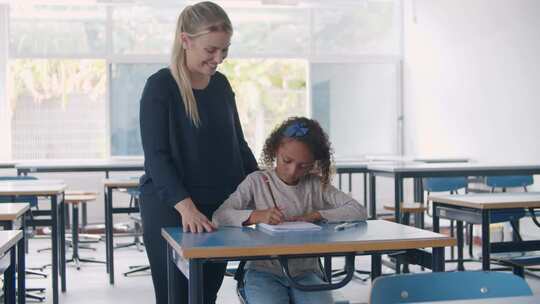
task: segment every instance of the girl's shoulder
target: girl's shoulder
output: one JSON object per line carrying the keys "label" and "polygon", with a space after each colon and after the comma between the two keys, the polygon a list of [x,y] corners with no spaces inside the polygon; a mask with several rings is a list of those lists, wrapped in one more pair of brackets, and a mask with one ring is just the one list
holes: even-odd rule
{"label": "girl's shoulder", "polygon": [[322,180],[320,176],[316,174],[307,174],[304,178],[304,182],[318,186],[322,185]]}
{"label": "girl's shoulder", "polygon": [[264,177],[268,177],[270,173],[266,170],[258,170],[249,174],[246,178],[248,180],[252,182],[264,180]]}

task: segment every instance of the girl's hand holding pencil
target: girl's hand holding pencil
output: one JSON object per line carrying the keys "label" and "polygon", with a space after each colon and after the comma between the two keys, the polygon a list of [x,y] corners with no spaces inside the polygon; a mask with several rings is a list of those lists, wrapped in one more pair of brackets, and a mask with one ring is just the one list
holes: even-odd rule
{"label": "girl's hand holding pencil", "polygon": [[282,211],[284,211],[277,204],[273,193],[270,184],[270,182],[267,176],[263,174],[262,177],[266,185],[269,192],[273,207],[268,209],[260,210],[254,210],[250,215],[246,223],[248,225],[260,223],[264,223],[268,224],[275,225],[279,224],[285,221],[285,216]]}
{"label": "girl's hand holding pencil", "polygon": [[254,210],[250,215],[246,223],[248,225],[263,223],[275,225],[282,223],[285,219],[284,215],[280,209],[274,207],[269,209],[261,210]]}

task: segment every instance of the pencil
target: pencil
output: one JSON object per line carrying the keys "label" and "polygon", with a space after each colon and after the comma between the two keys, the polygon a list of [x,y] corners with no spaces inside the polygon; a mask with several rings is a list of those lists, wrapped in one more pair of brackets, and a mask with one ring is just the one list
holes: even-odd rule
{"label": "pencil", "polygon": [[279,208],[275,200],[275,198],[272,191],[270,184],[270,182],[267,176],[263,174],[262,176],[264,181],[266,184],[268,188],[273,204],[276,209],[280,209]]}

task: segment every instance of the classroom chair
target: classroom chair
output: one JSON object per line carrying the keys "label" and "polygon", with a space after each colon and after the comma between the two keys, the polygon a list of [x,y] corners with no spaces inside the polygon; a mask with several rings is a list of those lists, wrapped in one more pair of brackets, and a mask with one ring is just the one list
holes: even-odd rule
{"label": "classroom chair", "polygon": [[502,192],[506,192],[506,188],[513,188],[522,187],[525,192],[527,192],[527,186],[534,184],[533,175],[523,175],[521,176],[487,176],[485,180],[486,185],[491,188],[491,192],[495,192],[495,188],[501,188]]}
{"label": "classroom chair", "polygon": [[501,297],[520,296],[532,295],[532,291],[526,281],[522,278],[509,273],[476,271],[461,271],[457,272],[437,272],[427,273],[405,274],[379,277],[374,280],[371,291],[369,303],[376,304],[404,303],[421,302],[429,302],[449,300],[482,299]]}
{"label": "classroom chair", "polygon": [[[237,281],[237,287],[236,291],[241,304],[254,304],[248,302],[245,295],[244,284],[243,278],[245,265],[246,261],[241,261],[238,266],[233,272],[234,279]],[[332,288],[332,296],[334,301],[333,304],[349,304],[350,302],[343,297],[336,289],[337,288]],[[339,288],[343,285],[347,284],[350,280],[354,271],[354,260],[353,258],[350,272],[347,278],[337,283],[332,283]],[[319,265],[324,282],[329,282],[329,278],[325,271],[323,266],[319,258]],[[295,304],[291,302],[290,304]]]}
{"label": "classroom chair", "polygon": [[[132,246],[136,246],[138,251],[143,251],[143,242],[141,238],[142,234],[142,220],[139,212],[135,214],[130,214],[130,218],[134,223],[134,238],[132,242],[126,243],[119,243],[114,249],[123,248]],[[125,190],[130,196],[130,200],[129,207],[140,206],[141,202],[140,197],[140,190],[137,188],[129,188]],[[150,270],[150,265],[129,265],[129,270],[123,273],[124,276],[127,277],[133,274],[143,272]]]}
{"label": "classroom chair", "polygon": [[[128,214],[133,221],[134,225],[134,238],[132,242],[120,243],[116,244],[115,249],[125,248],[135,246],[138,251],[143,252],[143,243],[141,239],[142,233],[142,222],[139,214]],[[129,207],[138,207],[140,203],[140,192],[138,188],[127,188],[126,191],[130,196]]]}
{"label": "classroom chair", "polygon": [[78,193],[74,193],[66,194],[64,198],[64,202],[66,207],[71,205],[72,211],[72,223],[71,227],[72,233],[72,257],[65,262],[68,263],[73,262],[75,265],[77,270],[80,270],[81,264],[82,262],[90,263],[94,263],[105,264],[105,261],[100,261],[90,258],[84,258],[79,255],[79,206],[83,204],[91,201],[95,201],[97,197],[97,193],[87,192],[80,192]]}
{"label": "classroom chair", "polygon": [[[429,178],[423,178],[423,189],[427,192],[428,197],[432,192],[448,192],[451,194],[458,194],[460,189],[464,189],[465,193],[469,192],[468,191],[468,181],[466,177],[433,177]],[[452,219],[450,222],[450,236],[454,237],[454,222]],[[430,203],[428,199],[427,204],[427,213],[429,217],[431,211],[429,205]],[[455,258],[454,257],[454,247],[451,248],[451,259]]]}

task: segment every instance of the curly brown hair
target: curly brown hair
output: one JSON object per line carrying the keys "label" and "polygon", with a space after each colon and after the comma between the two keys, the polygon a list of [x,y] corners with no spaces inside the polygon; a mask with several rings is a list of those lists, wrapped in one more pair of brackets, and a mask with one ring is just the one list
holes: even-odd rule
{"label": "curly brown hair", "polygon": [[[309,148],[315,159],[315,164],[311,173],[316,174],[320,176],[323,187],[326,187],[330,183],[333,170],[332,163],[333,155],[333,151],[327,135],[317,121],[304,117],[290,117],[273,130],[265,142],[261,155],[262,165],[268,167],[273,167],[278,149],[282,143],[283,139],[290,138],[303,143]],[[300,126],[307,129],[306,133],[299,136],[287,136],[285,131],[294,125]]]}

